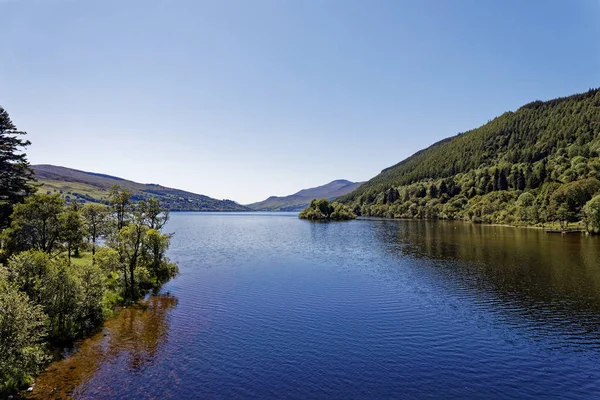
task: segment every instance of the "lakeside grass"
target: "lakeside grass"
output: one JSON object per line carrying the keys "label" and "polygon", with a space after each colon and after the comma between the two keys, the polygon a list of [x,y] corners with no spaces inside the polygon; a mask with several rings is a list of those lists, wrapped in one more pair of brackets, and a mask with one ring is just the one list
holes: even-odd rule
{"label": "lakeside grass", "polygon": [[71,262],[73,265],[80,266],[88,265],[92,264],[93,260],[92,252],[90,251],[86,251],[84,252],[80,252],[79,257],[74,257],[76,256],[71,255]]}

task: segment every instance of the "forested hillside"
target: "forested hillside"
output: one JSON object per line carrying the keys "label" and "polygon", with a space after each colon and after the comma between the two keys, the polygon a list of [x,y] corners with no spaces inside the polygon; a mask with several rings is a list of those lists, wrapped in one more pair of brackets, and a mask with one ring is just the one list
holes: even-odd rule
{"label": "forested hillside", "polygon": [[158,199],[163,207],[173,211],[249,211],[248,208],[230,200],[219,200],[202,195],[154,184],[143,184],[108,175],[82,171],[64,167],[49,165],[34,165],[35,178],[41,185],[37,192],[49,194],[59,194],[68,202],[78,202],[82,203],[93,202],[106,203],[110,188],[114,185],[118,185],[132,192],[132,201],[146,200],[152,198]]}
{"label": "forested hillside", "polygon": [[487,223],[538,224],[553,222],[567,223],[582,220],[594,230],[595,206],[600,203],[600,197],[594,198],[600,191],[600,89],[594,89],[585,93],[547,101],[536,101],[523,106],[515,112],[507,112],[478,128],[441,141],[388,168],[353,192],[337,200],[353,207],[358,215],[398,218],[427,218],[458,219]]}

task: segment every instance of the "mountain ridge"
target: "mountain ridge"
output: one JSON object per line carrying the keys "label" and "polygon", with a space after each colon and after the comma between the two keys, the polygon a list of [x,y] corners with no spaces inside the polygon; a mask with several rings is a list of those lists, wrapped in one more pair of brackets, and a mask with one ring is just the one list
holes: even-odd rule
{"label": "mountain ridge", "polygon": [[310,188],[302,189],[297,192],[287,196],[271,196],[260,202],[245,205],[255,211],[299,211],[305,208],[313,198],[324,198],[332,200],[351,192],[360,186],[363,182],[353,182],[343,179],[336,179],[326,184]]}
{"label": "mountain ridge", "polygon": [[106,174],[85,171],[66,167],[47,164],[32,165],[36,178],[41,185],[38,191],[42,193],[59,193],[66,201],[89,202],[107,202],[106,197],[111,186],[116,184],[133,192],[132,200],[136,201],[151,197],[158,198],[164,206],[172,211],[250,211],[250,209],[231,200],[219,200],[203,195],[168,187],[153,183],[145,184]]}

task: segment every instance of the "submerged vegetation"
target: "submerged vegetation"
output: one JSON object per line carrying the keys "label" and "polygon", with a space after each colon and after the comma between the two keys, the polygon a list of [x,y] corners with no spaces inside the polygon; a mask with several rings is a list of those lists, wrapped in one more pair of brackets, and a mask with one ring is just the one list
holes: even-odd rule
{"label": "submerged vegetation", "polygon": [[299,215],[299,218],[316,221],[325,221],[348,220],[355,219],[356,215],[347,207],[342,204],[335,202],[331,203],[326,199],[313,199],[308,207],[303,210]]}
{"label": "submerged vegetation", "polygon": [[525,225],[557,224],[564,228],[570,223],[579,222],[593,232],[600,230],[600,200],[597,196],[600,188],[600,89],[595,89],[585,93],[544,102],[536,101],[522,107],[515,112],[508,112],[477,129],[441,141],[388,168],[353,192],[338,199],[359,215],[393,218],[417,218],[463,220],[474,222]]}
{"label": "submerged vegetation", "polygon": [[[2,198],[0,220],[4,228],[0,236],[0,394],[11,391],[31,382],[31,378],[50,360],[51,346],[70,342],[93,331],[109,316],[116,305],[134,302],[149,290],[157,287],[177,274],[179,268],[164,256],[172,236],[161,232],[169,216],[168,210],[162,208],[157,198],[133,202],[131,192],[115,185],[108,194],[109,205],[67,203],[57,194],[34,194],[31,172],[27,159],[23,155],[18,157],[3,157],[8,162],[0,177]],[[4,110],[0,108],[0,142],[15,144],[1,148],[15,152],[21,151],[30,143],[15,140],[18,134]],[[102,246],[97,242],[103,237]]]}

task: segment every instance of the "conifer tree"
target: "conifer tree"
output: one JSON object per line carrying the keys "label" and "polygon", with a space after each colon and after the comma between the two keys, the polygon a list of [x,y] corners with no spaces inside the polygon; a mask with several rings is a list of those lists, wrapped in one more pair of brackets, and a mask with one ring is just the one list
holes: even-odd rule
{"label": "conifer tree", "polygon": [[4,108],[0,107],[0,228],[8,226],[8,218],[12,212],[13,206],[21,201],[30,194],[35,193],[35,186],[31,185],[34,180],[33,172],[24,152],[25,148],[30,145],[30,142],[21,138],[27,132],[18,131],[16,127],[12,122],[7,112]]}

